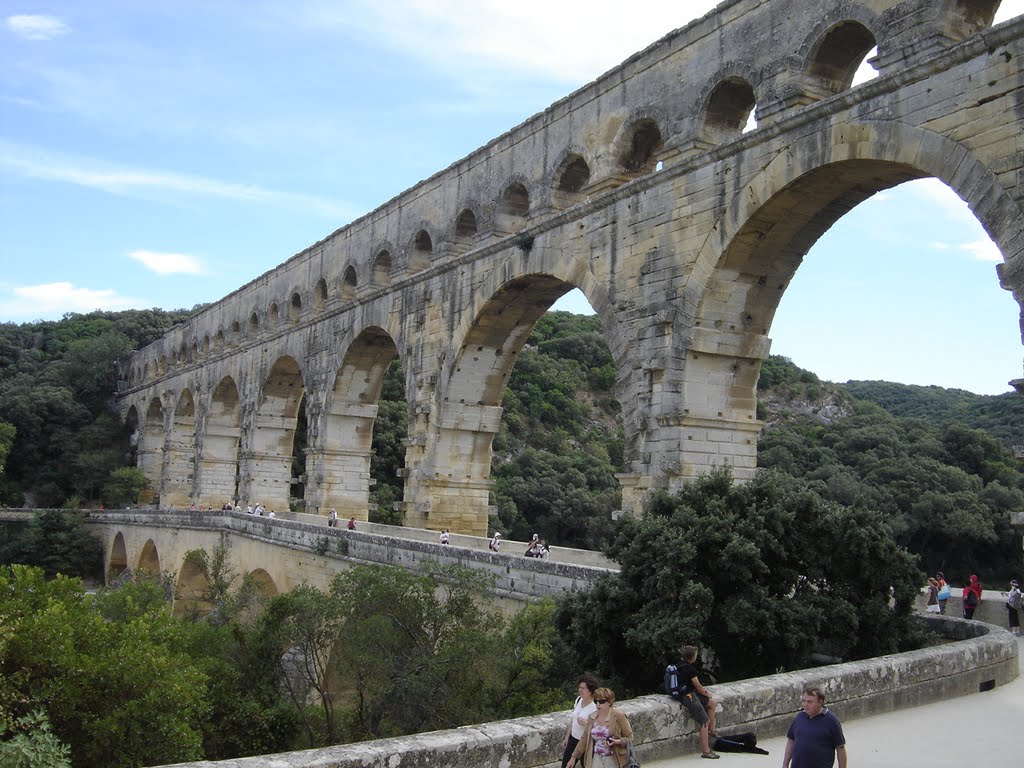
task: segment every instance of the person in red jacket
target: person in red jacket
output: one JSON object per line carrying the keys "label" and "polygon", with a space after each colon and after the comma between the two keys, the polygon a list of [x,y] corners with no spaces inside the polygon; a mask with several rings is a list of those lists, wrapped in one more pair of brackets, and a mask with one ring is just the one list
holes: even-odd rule
{"label": "person in red jacket", "polygon": [[963,614],[965,619],[972,619],[974,615],[975,610],[982,600],[982,586],[976,574],[971,574],[969,583],[964,589],[962,594]]}

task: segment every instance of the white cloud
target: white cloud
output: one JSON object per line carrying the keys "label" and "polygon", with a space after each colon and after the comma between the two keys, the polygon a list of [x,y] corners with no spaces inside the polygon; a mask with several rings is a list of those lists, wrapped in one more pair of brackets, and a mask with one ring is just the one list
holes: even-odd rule
{"label": "white cloud", "polygon": [[352,219],[361,212],[348,205],[313,196],[276,191],[255,185],[248,185],[171,172],[117,166],[90,158],[74,157],[40,151],[30,147],[0,141],[0,169],[5,168],[26,178],[67,183],[129,197],[146,197],[158,193],[169,193],[189,198],[200,196],[264,204],[286,204],[293,207],[311,208],[333,219]]}
{"label": "white cloud", "polygon": [[57,17],[45,15],[13,15],[6,18],[6,25],[11,31],[25,39],[42,41],[49,40],[62,36],[71,32],[70,27]]}
{"label": "white cloud", "polygon": [[938,250],[947,250],[951,247],[949,243],[941,242],[935,242],[930,243],[931,247]]}
{"label": "white cloud", "polygon": [[971,254],[974,259],[979,261],[1000,263],[1003,262],[1003,257],[1001,252],[994,242],[987,238],[984,238],[960,245],[960,249]]}
{"label": "white cloud", "polygon": [[164,253],[146,250],[136,250],[129,253],[129,257],[141,263],[152,271],[160,275],[179,274],[187,274],[202,275],[206,272],[198,259],[190,255],[174,253]]}
{"label": "white cloud", "polygon": [[0,315],[5,317],[30,318],[35,319],[59,316],[69,312],[88,312],[99,309],[110,310],[119,310],[142,307],[146,305],[143,300],[120,296],[112,289],[92,289],[76,287],[70,282],[58,282],[12,288],[10,298],[0,298]]}
{"label": "white cloud", "polygon": [[644,3],[642,16],[638,16],[636,6],[626,3],[605,5],[596,13],[592,3],[579,0],[520,0],[514,4],[503,0],[478,0],[467,13],[464,0],[394,0],[385,4],[372,0],[360,0],[342,5],[324,2],[312,4],[298,22],[318,28],[355,27],[374,37],[385,37],[391,47],[461,73],[468,81],[480,76],[480,67],[487,65],[520,73],[531,72],[564,82],[587,82],[675,28],[681,27],[714,8],[719,0],[691,0],[686,4],[665,0]]}

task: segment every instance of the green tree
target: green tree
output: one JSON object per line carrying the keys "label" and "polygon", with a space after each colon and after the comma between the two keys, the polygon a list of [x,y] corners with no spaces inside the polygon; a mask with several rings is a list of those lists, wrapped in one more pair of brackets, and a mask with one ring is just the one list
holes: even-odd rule
{"label": "green tree", "polygon": [[49,577],[60,574],[101,580],[103,558],[101,541],[86,527],[84,515],[77,512],[48,510],[36,513],[28,524],[22,527],[7,541],[0,544],[0,563],[17,563],[41,567]]}
{"label": "green tree", "polygon": [[177,762],[201,758],[199,723],[207,712],[203,697],[205,679],[181,650],[181,626],[166,611],[137,613],[118,623],[105,618],[97,600],[84,594],[79,581],[60,577],[47,581],[41,569],[17,565],[0,567],[0,613],[12,631],[0,661],[0,673],[17,692],[16,718],[38,709],[45,709],[57,737],[71,747],[73,766],[128,768],[145,764]]}
{"label": "green tree", "polygon": [[103,493],[106,503],[111,506],[132,505],[137,504],[140,493],[149,487],[149,481],[142,470],[135,467],[118,467],[110,472]]}
{"label": "green tree", "polygon": [[8,423],[0,422],[0,478],[4,475],[7,459],[13,444],[16,433],[16,427]]}
{"label": "green tree", "polygon": [[48,719],[42,710],[36,710],[22,717],[9,719],[0,712],[0,764],[6,768],[71,768],[70,749],[52,733]]}
{"label": "green tree", "polygon": [[666,660],[684,643],[697,643],[713,651],[717,675],[731,679],[808,666],[812,650],[823,646],[842,658],[859,658],[899,650],[917,641],[910,616],[920,576],[914,557],[896,545],[882,515],[826,502],[803,483],[777,473],[760,473],[747,485],[735,485],[727,473],[719,472],[690,484],[675,495],[656,495],[645,517],[622,519],[607,554],[621,564],[621,573],[603,578],[590,589],[564,597],[557,620],[581,668],[596,668],[634,693],[651,691]]}

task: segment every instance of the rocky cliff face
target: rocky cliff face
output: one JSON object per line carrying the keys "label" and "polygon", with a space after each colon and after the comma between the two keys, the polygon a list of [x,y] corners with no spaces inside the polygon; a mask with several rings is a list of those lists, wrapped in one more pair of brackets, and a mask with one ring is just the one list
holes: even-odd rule
{"label": "rocky cliff face", "polygon": [[758,415],[765,423],[765,431],[799,419],[807,420],[824,425],[830,425],[851,415],[853,411],[851,399],[846,393],[819,386],[799,388],[784,387],[759,393]]}

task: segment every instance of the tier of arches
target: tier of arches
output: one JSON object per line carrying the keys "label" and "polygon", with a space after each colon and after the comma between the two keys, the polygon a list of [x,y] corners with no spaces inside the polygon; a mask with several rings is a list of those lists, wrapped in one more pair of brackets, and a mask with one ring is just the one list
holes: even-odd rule
{"label": "tier of arches", "polygon": [[[365,253],[349,255],[332,273],[320,276],[309,286],[296,285],[206,333],[188,325],[174,343],[159,345],[124,371],[127,387],[138,387],[179,370],[287,330],[374,291],[386,290],[394,281],[407,278],[447,256],[455,255],[527,229],[537,218],[576,205],[595,193],[601,193],[739,137],[754,114],[759,124],[849,89],[857,69],[875,47],[884,53],[899,42],[900,25],[857,2],[845,2],[829,10],[814,22],[800,48],[764,65],[737,55],[699,87],[684,85],[669,102],[636,108],[624,118],[611,139],[574,137],[550,154],[557,159],[548,169],[534,176],[515,171],[483,194],[457,202],[437,220],[413,222],[403,242],[382,241],[369,245]],[[990,25],[999,5],[998,0],[945,0],[935,12],[945,19],[940,26],[948,40],[965,39]],[[323,243],[311,249],[322,254]]]}
{"label": "tier of arches", "polygon": [[[124,533],[118,530],[112,540],[107,553],[107,565],[106,580],[108,584],[113,583],[127,571],[155,576],[169,575],[173,583],[173,614],[177,616],[204,615],[212,609],[209,599],[210,581],[203,567],[194,559],[185,556],[181,563],[174,563],[165,574],[161,567],[161,558],[154,539],[148,537],[137,554],[129,553]],[[278,582],[266,568],[259,567],[249,570],[243,577],[239,585],[245,585],[255,598],[264,599],[278,594],[280,590]]]}

